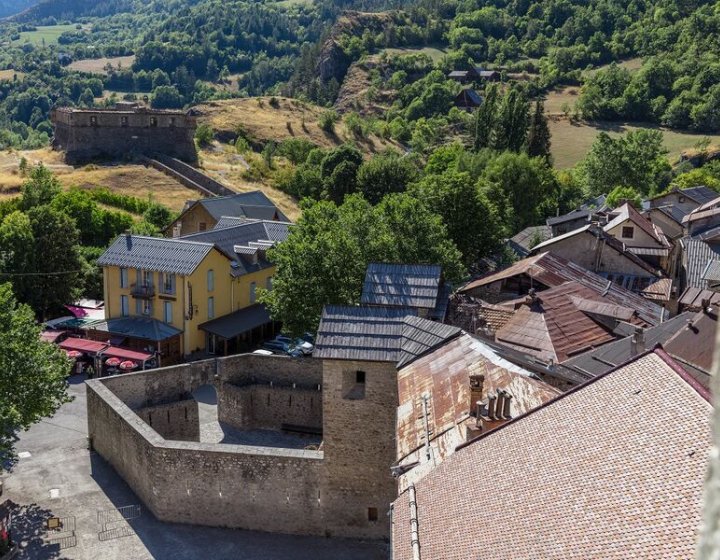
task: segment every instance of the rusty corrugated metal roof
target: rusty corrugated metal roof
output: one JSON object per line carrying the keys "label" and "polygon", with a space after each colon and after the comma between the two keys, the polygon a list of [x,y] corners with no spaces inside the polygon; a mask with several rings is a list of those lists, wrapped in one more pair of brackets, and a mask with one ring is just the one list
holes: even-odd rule
{"label": "rusty corrugated metal roof", "polygon": [[546,361],[562,362],[574,355],[612,341],[616,338],[609,329],[601,325],[590,317],[589,313],[606,316],[621,315],[631,322],[638,322],[633,312],[628,314],[628,308],[609,305],[590,289],[577,282],[569,282],[557,287],[541,292],[527,305],[523,304],[516,310],[515,314],[495,335],[496,341],[521,349]]}
{"label": "rusty corrugated metal roof", "polygon": [[567,282],[578,282],[609,301],[618,305],[631,308],[637,311],[639,317],[648,324],[654,325],[659,323],[663,320],[664,310],[659,306],[643,297],[624,288],[572,262],[551,253],[547,252],[520,261],[501,271],[491,274],[467,284],[460,291],[466,293],[471,293],[475,290],[514,276],[526,275],[532,279],[538,289],[557,287]]}
{"label": "rusty corrugated metal roof", "polygon": [[402,368],[398,374],[399,404],[397,422],[397,451],[399,460],[426,444],[424,423],[423,396],[428,396],[428,421],[432,441],[450,429],[468,418],[470,413],[470,396],[469,375],[480,374],[485,376],[483,396],[504,388],[513,396],[511,415],[516,416],[522,414],[561,394],[559,390],[529,377],[529,373],[506,362],[481,342],[466,333]]}

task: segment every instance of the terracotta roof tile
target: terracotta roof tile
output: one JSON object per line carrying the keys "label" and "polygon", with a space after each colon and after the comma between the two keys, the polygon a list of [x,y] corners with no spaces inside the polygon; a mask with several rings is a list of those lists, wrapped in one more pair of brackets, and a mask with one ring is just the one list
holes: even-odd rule
{"label": "terracotta roof tile", "polygon": [[[701,516],[702,491],[711,441],[710,405],[670,360],[659,351],[642,357],[504,425],[456,452],[415,485],[421,554],[424,559],[462,560],[482,558],[487,560],[574,559],[625,560],[629,558],[675,559],[693,558],[698,524]],[[408,494],[404,493],[393,504],[393,543],[395,560],[412,559]]]}

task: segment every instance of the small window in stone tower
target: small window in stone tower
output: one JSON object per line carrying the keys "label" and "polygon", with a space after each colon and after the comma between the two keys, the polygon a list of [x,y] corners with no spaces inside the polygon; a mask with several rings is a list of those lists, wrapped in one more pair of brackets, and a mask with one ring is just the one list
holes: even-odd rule
{"label": "small window in stone tower", "polygon": [[123,127],[127,127],[128,125],[128,117],[126,116],[121,116],[121,126]]}
{"label": "small window in stone tower", "polygon": [[170,128],[175,127],[175,117],[170,117],[169,122],[169,126],[172,127]]}
{"label": "small window in stone tower", "polygon": [[156,127],[157,125],[157,118],[155,117],[150,117],[150,126],[152,127]]}
{"label": "small window in stone tower", "polygon": [[366,382],[366,375],[364,371],[344,371],[342,381],[342,390],[343,398],[349,400],[360,400],[365,398]]}
{"label": "small window in stone tower", "polygon": [[356,371],[356,383],[364,385],[365,383],[366,375],[364,371]]}
{"label": "small window in stone tower", "polygon": [[378,508],[374,507],[369,507],[368,510],[368,521],[373,522],[378,521]]}
{"label": "small window in stone tower", "polygon": [[93,126],[97,126],[97,117],[95,116],[90,116],[90,125]]}

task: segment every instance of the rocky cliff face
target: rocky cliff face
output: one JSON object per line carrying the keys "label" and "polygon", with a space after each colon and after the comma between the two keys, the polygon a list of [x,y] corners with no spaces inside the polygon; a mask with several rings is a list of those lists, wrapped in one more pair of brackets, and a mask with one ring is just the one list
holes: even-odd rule
{"label": "rocky cliff face", "polygon": [[346,12],[334,25],[329,37],[322,46],[316,68],[317,74],[323,82],[327,82],[334,78],[341,84],[348,69],[353,61],[343,50],[339,41],[342,36],[353,35],[361,36],[365,30],[375,33],[382,32],[388,24],[392,24],[399,14],[388,12],[376,13],[354,12]]}

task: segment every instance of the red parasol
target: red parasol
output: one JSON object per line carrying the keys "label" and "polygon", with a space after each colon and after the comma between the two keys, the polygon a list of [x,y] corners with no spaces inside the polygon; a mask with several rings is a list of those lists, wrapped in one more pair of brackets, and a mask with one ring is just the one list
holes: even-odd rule
{"label": "red parasol", "polygon": [[120,365],[121,364],[121,360],[119,358],[115,357],[109,357],[105,362],[106,365],[112,367],[116,367]]}
{"label": "red parasol", "polygon": [[82,357],[82,352],[75,350],[69,350],[71,351],[66,351],[67,356],[72,359],[76,359]]}
{"label": "red parasol", "polygon": [[119,367],[124,370],[130,370],[134,369],[138,366],[135,362],[128,360],[121,362]]}

